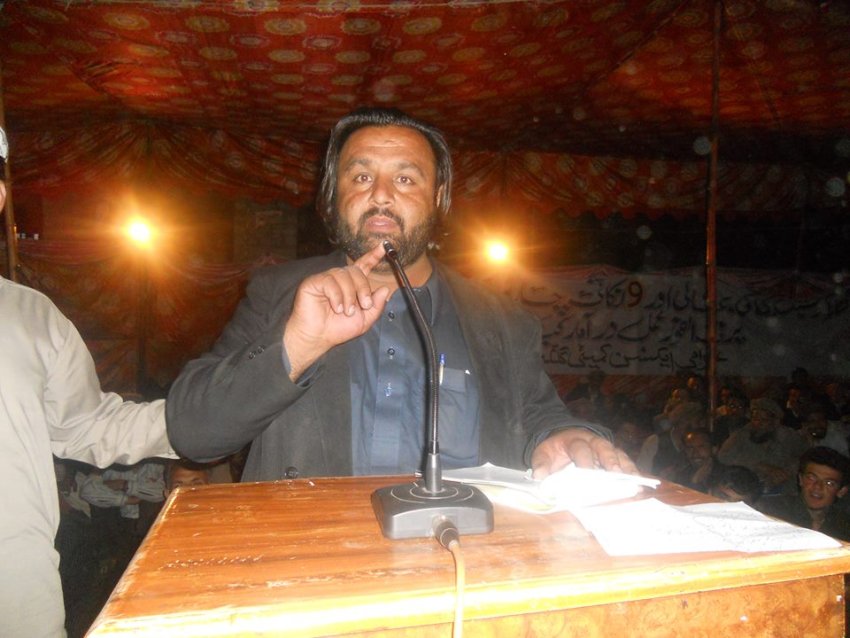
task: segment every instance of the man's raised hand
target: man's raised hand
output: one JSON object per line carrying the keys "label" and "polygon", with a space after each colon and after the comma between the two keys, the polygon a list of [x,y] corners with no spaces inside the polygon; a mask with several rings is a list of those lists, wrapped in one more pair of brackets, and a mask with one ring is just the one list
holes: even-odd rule
{"label": "man's raised hand", "polygon": [[386,251],[380,242],[376,247],[346,267],[331,269],[311,276],[302,281],[296,293],[292,312],[287,321],[284,329],[283,344],[291,365],[290,377],[294,382],[315,361],[333,347],[364,334],[374,323],[382,312],[390,293],[388,286],[381,286],[372,291],[369,276],[372,269],[380,263]]}

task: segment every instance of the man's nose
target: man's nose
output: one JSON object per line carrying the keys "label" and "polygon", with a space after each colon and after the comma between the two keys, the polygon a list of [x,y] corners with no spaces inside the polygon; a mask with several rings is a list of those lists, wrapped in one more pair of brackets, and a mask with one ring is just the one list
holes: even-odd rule
{"label": "man's nose", "polygon": [[382,207],[388,205],[393,201],[394,195],[394,191],[392,178],[379,176],[374,179],[370,195],[370,199],[375,206]]}

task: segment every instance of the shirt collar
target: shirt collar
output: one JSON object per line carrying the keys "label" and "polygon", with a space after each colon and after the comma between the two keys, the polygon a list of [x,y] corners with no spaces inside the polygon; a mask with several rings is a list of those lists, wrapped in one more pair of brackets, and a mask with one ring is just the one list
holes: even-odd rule
{"label": "shirt collar", "polygon": [[429,324],[433,326],[437,318],[444,283],[437,271],[436,264],[431,259],[432,271],[424,286],[413,289],[419,295],[428,295],[430,303],[430,311],[426,313]]}

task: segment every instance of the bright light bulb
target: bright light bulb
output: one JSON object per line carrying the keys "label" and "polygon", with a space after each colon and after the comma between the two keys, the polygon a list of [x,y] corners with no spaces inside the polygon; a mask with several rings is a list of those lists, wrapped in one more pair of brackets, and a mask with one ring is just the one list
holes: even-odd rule
{"label": "bright light bulb", "polygon": [[497,262],[502,262],[507,260],[509,253],[509,249],[507,245],[501,242],[490,242],[487,247],[487,255],[490,260]]}
{"label": "bright light bulb", "polygon": [[152,238],[152,231],[149,225],[144,220],[132,220],[127,228],[127,232],[130,238],[135,242],[142,245],[146,245],[150,243]]}

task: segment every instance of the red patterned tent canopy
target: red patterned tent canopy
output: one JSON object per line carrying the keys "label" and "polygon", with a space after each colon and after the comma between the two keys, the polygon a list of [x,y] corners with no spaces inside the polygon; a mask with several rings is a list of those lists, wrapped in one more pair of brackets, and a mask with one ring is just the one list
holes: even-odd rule
{"label": "red patterned tent canopy", "polygon": [[[244,199],[300,207],[311,202],[321,147],[333,122],[358,104],[397,106],[444,129],[453,150],[456,168],[454,220],[510,213],[527,226],[535,215],[658,216],[704,215],[711,112],[715,0],[327,0],[292,2],[269,0],[0,0],[0,67],[16,203],[53,200],[70,209],[132,184],[174,200]],[[847,204],[850,161],[850,6],[839,0],[724,0],[720,38],[720,117],[719,214],[795,218],[808,209],[837,209]],[[84,330],[108,388],[132,388],[138,345],[140,295],[129,257],[114,246],[25,241],[22,246],[25,281],[49,293]],[[158,384],[166,385],[186,358],[207,348],[238,297],[248,265],[203,266],[184,249],[173,259],[160,259],[150,278],[156,293],[150,313],[152,339],[147,345],[148,372]]]}
{"label": "red patterned tent canopy", "polygon": [[[456,201],[461,208],[495,200],[535,212],[658,214],[701,214],[705,207],[705,156],[711,117],[711,75],[714,0],[455,1],[323,0],[311,2],[220,0],[207,2],[87,0],[8,0],[0,11],[0,40],[7,126],[11,135],[16,189],[46,195],[93,187],[142,173],[162,186],[237,194],[259,201],[284,198],[296,207],[311,201],[316,161],[330,124],[357,104],[398,106],[445,129],[459,164]],[[850,152],[850,11],[846,2],[801,0],[725,0],[721,38],[721,212],[786,214],[807,206],[834,206],[845,200]]]}

